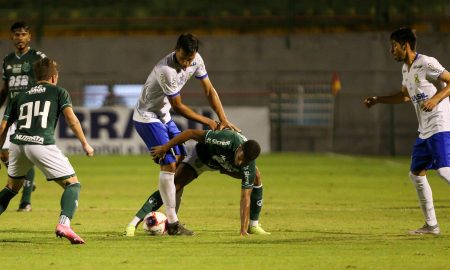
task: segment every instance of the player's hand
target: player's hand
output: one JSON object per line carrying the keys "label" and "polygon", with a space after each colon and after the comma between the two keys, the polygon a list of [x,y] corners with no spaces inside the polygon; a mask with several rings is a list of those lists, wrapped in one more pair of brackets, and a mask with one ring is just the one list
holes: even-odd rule
{"label": "player's hand", "polygon": [[84,146],[83,144],[83,149],[88,157],[90,157],[94,156],[94,150],[89,144],[85,144]]}
{"label": "player's hand", "polygon": [[210,119],[209,123],[208,124],[209,128],[212,130],[218,130],[220,123],[214,120]]}
{"label": "player's hand", "polygon": [[150,151],[153,158],[153,159],[158,160],[163,159],[165,156],[167,151],[165,147],[162,145],[160,146],[155,146],[151,148],[151,151]]}
{"label": "player's hand", "polygon": [[218,130],[229,129],[233,130],[237,132],[241,132],[241,129],[240,129],[233,124],[227,120],[228,121],[220,122],[219,128],[218,126]]}
{"label": "player's hand", "polygon": [[377,97],[375,96],[373,97],[369,97],[364,100],[364,105],[368,108],[369,108],[376,104],[377,102]]}
{"label": "player's hand", "polygon": [[428,112],[432,111],[437,105],[439,103],[437,102],[432,98],[430,99],[429,99],[423,102],[420,106],[423,111]]}

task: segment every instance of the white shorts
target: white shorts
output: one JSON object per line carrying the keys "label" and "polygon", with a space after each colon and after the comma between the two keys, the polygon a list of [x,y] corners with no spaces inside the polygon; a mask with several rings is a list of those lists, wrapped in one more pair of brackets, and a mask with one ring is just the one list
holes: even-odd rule
{"label": "white shorts", "polygon": [[40,169],[47,179],[48,181],[55,180],[63,180],[75,176],[75,172],[67,157],[64,155],[56,145],[18,145],[11,143],[9,150],[9,158],[8,175],[12,178],[21,178],[25,177],[26,173],[32,168],[33,164]]}
{"label": "white shorts", "polygon": [[188,155],[183,159],[182,163],[188,164],[189,165],[196,171],[197,175],[198,176],[204,172],[209,171],[218,171],[209,167],[205,164],[199,159],[196,151],[196,147],[192,147],[192,148],[189,152],[188,150]]}
{"label": "white shorts", "polygon": [[10,141],[10,136],[15,133],[16,127],[16,123],[14,123],[9,127],[8,131],[7,136],[4,143],[2,147],[2,150],[8,150],[10,146],[11,142]]}

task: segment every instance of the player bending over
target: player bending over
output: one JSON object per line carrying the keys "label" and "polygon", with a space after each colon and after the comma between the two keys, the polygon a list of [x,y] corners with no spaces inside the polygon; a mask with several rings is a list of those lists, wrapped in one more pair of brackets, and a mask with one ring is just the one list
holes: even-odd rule
{"label": "player bending over", "polygon": [[18,97],[9,103],[0,126],[0,147],[4,144],[9,126],[16,121],[17,127],[15,134],[11,135],[11,140],[8,173],[8,181],[6,187],[0,191],[0,215],[6,210],[10,201],[18,192],[23,185],[26,174],[30,168],[34,165],[42,171],[48,181],[54,181],[64,189],[61,199],[61,211],[59,221],[55,231],[57,236],[66,238],[73,244],[85,244],[84,240],[71,229],[70,223],[78,204],[78,199],[81,186],[73,168],[68,160],[55,144],[54,131],[60,114],[62,113],[69,126],[79,140],[84,150],[88,156],[93,156],[94,150],[88,143],[83,132],[79,121],[73,111],[70,97],[66,89],[56,86],[58,79],[57,63],[45,57],[34,64],[34,69],[37,81],[37,85],[26,91],[21,92]]}
{"label": "player bending over", "polygon": [[[175,174],[176,198],[176,210],[178,211],[184,186],[186,186],[201,174],[206,171],[220,171],[220,172],[242,180],[242,186],[240,208],[241,227],[240,230],[240,235],[257,234],[261,235],[270,233],[264,231],[258,222],[259,216],[262,206],[262,202],[263,188],[259,170],[256,166],[255,159],[260,155],[260,146],[255,140],[248,140],[241,134],[231,130],[211,131],[196,130],[190,129],[181,133],[162,146],[156,146],[152,148],[151,152],[154,158],[158,159],[162,158],[170,149],[191,139],[195,140],[198,142],[192,150],[192,153],[178,166]],[[158,190],[151,195],[126,228],[126,236],[134,236],[136,227],[144,218],[147,214],[160,208],[163,203]]]}

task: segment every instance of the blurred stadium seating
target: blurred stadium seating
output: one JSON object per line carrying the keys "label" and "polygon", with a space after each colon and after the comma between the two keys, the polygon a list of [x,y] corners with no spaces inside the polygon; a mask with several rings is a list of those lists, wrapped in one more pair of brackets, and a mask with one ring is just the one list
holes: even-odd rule
{"label": "blurred stadium seating", "polygon": [[11,22],[18,20],[25,20],[38,27],[38,34],[53,35],[71,35],[95,33],[115,34],[147,32],[158,34],[178,32],[188,29],[197,29],[209,32],[230,32],[234,33],[265,32],[326,31],[361,31],[390,29],[394,26],[410,23],[419,29],[429,30],[450,31],[447,21],[450,17],[450,2],[443,0],[399,0],[395,1],[381,0],[364,1],[350,0],[316,0],[312,1],[284,0],[210,1],[201,0],[188,2],[177,0],[139,0],[131,1],[80,0],[76,1],[64,0],[60,1],[38,0],[31,1],[21,0],[0,0],[0,33],[4,34]]}

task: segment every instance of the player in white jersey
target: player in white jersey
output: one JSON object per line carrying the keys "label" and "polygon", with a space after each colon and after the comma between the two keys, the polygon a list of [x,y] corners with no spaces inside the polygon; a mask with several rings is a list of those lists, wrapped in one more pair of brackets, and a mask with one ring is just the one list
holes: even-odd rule
{"label": "player in white jersey", "polygon": [[[133,118],[134,125],[138,133],[144,141],[149,150],[153,147],[167,143],[170,139],[177,135],[180,131],[171,118],[170,112],[171,108],[178,113],[187,118],[203,124],[214,130],[228,128],[239,131],[233,124],[228,121],[217,93],[208,77],[203,59],[198,52],[199,41],[195,36],[186,32],[179,37],[174,51],[165,57],[154,67],[142,89],[140,97],[135,107]],[[184,146],[180,145],[175,147],[163,158],[157,161],[160,165],[159,188],[163,202],[166,207],[166,214],[168,218],[168,235],[192,235],[193,232],[185,228],[179,223],[175,209],[176,205],[174,177],[177,164],[185,154]],[[190,108],[182,103],[180,92],[182,88],[192,76],[200,80],[202,87],[210,105],[217,115],[220,123],[195,112]],[[135,226],[126,226],[126,236],[134,236]],[[138,223],[133,220],[130,224]]]}
{"label": "player in white jersey", "polygon": [[435,213],[431,189],[426,176],[427,170],[436,169],[439,176],[450,184],[450,105],[449,101],[450,89],[450,73],[434,58],[417,53],[415,49],[416,43],[415,31],[410,28],[401,28],[391,33],[391,52],[395,60],[404,63],[402,69],[403,78],[401,91],[395,94],[387,96],[377,96],[366,98],[363,103],[369,108],[377,103],[396,104],[411,101],[415,109],[419,125],[419,135],[413,147],[411,166],[409,175],[416,189],[420,205],[425,218],[425,223],[423,227],[409,232],[411,234],[440,234],[440,230]]}

